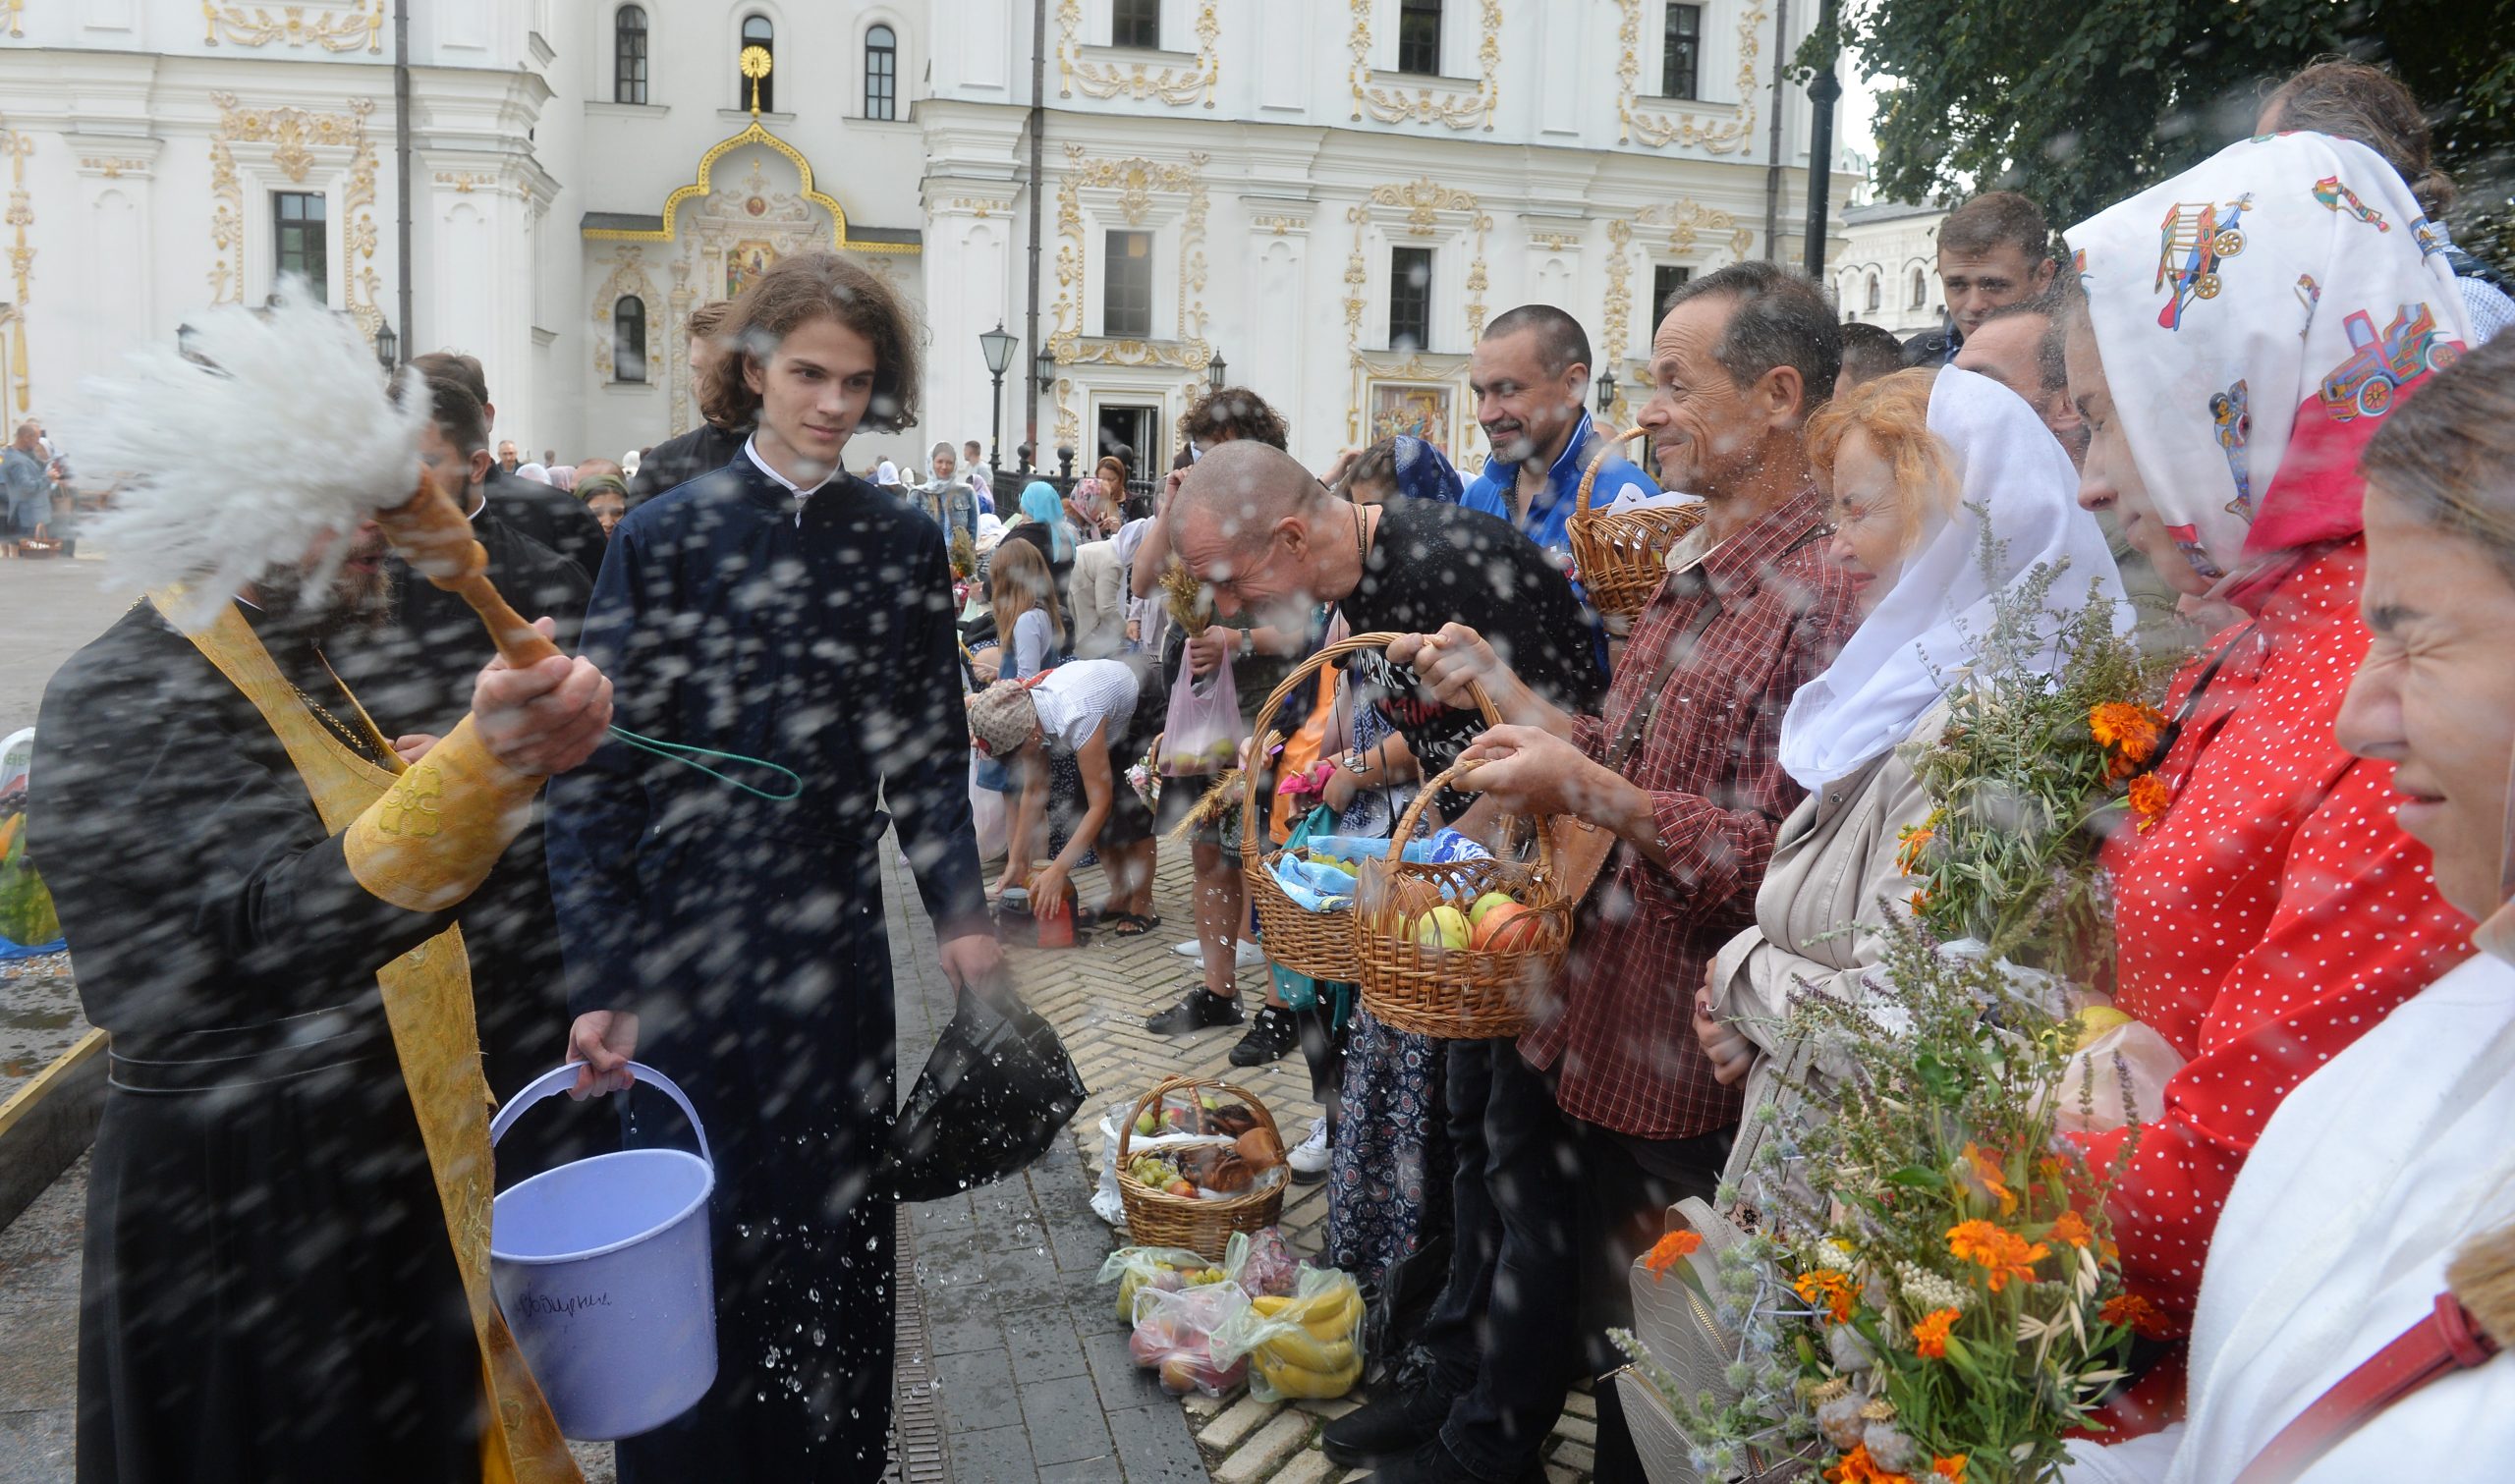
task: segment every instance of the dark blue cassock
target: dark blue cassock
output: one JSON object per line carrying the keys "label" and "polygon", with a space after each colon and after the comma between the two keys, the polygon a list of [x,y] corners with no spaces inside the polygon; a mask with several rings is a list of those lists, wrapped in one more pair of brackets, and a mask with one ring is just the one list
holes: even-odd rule
{"label": "dark blue cassock", "polygon": [[[720,1371],[716,1384],[692,1414],[619,1448],[623,1481],[875,1480],[883,1470],[892,1378],[893,1205],[866,1194],[894,1100],[894,1016],[877,850],[892,809],[927,909],[944,938],[987,929],[968,798],[968,753],[946,545],[938,526],[902,501],[843,472],[802,501],[743,457],[633,511],[612,536],[587,618],[584,650],[615,683],[616,725],[648,738],[775,761],[803,776],[801,797],[775,803],[613,740],[586,767],[553,781],[546,834],[573,1010],[630,1009],[642,1017],[638,1057],[681,1082],[706,1121],[718,1181],[712,1208]],[[663,1098],[640,1086],[628,1108],[628,1141],[691,1147],[683,1119]],[[774,793],[780,786],[757,771],[710,761]]]}

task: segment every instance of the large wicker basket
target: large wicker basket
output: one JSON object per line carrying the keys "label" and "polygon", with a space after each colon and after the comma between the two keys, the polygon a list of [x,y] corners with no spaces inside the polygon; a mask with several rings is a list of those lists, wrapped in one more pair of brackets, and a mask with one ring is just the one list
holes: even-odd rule
{"label": "large wicker basket", "polygon": [[1128,1172],[1134,1127],[1143,1112],[1172,1092],[1209,1089],[1239,1097],[1257,1117],[1259,1126],[1281,1138],[1280,1128],[1261,1099],[1243,1087],[1214,1080],[1173,1074],[1141,1097],[1121,1127],[1114,1165],[1130,1237],[1136,1245],[1181,1247],[1220,1262],[1233,1232],[1257,1232],[1278,1221],[1289,1180],[1285,1177],[1244,1193],[1216,1199],[1174,1195],[1134,1179]]}
{"label": "large wicker basket", "polygon": [[[1327,982],[1354,982],[1359,974],[1350,914],[1309,911],[1292,901],[1274,876],[1272,868],[1280,852],[1271,849],[1259,814],[1259,800],[1272,798],[1263,783],[1269,772],[1264,759],[1253,756],[1247,774],[1240,840],[1247,894],[1256,910],[1260,929],[1260,945],[1268,960],[1295,973]],[[1313,692],[1317,672],[1349,655],[1386,647],[1400,635],[1377,632],[1358,635],[1324,646],[1297,667],[1268,695],[1253,721],[1253,752],[1263,745],[1278,710],[1289,700]],[[1480,686],[1472,691],[1487,726],[1498,724],[1498,713]]]}
{"label": "large wicker basket", "polygon": [[[1444,788],[1463,780],[1473,765],[1455,765],[1425,786],[1398,823],[1387,859],[1363,864],[1353,922],[1362,1003],[1376,1018],[1399,1029],[1442,1039],[1481,1039],[1516,1036],[1529,1026],[1532,996],[1558,970],[1568,949],[1576,904],[1566,894],[1549,833],[1540,821],[1535,831],[1535,859],[1523,861],[1497,857],[1433,864],[1403,861],[1401,852],[1422,812]],[[1427,908],[1425,889],[1442,901],[1465,905],[1486,891],[1506,891],[1537,915],[1538,925],[1530,944],[1503,950],[1434,948],[1414,941],[1415,918]]]}
{"label": "large wicker basket", "polygon": [[1594,483],[1607,457],[1648,430],[1639,427],[1611,438],[1592,459],[1576,490],[1576,508],[1565,523],[1576,572],[1593,609],[1606,619],[1629,620],[1646,608],[1666,576],[1666,559],[1671,549],[1704,519],[1705,507],[1701,502],[1609,514],[1590,510]]}

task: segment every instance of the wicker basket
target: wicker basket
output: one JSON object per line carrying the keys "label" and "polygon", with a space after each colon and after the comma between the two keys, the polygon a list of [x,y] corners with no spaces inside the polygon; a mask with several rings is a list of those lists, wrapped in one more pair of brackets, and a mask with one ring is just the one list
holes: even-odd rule
{"label": "wicker basket", "polygon": [[1281,1131],[1267,1107],[1253,1093],[1234,1084],[1174,1074],[1153,1087],[1135,1106],[1120,1128],[1115,1164],[1122,1205],[1134,1244],[1185,1248],[1219,1263],[1233,1232],[1255,1233],[1277,1222],[1289,1182],[1288,1175],[1259,1189],[1217,1199],[1179,1196],[1144,1183],[1127,1173],[1135,1122],[1168,1093],[1209,1088],[1238,1097],[1256,1115],[1259,1126],[1281,1138]]}
{"label": "wicker basket", "polygon": [[[1261,797],[1270,798],[1261,782],[1269,774],[1263,760],[1253,757],[1244,794],[1240,843],[1247,895],[1255,907],[1260,929],[1260,945],[1268,960],[1295,973],[1327,982],[1354,982],[1359,972],[1349,913],[1310,912],[1292,901],[1272,873],[1279,852],[1271,849],[1258,811]],[[1317,671],[1354,653],[1384,648],[1400,635],[1379,632],[1360,634],[1325,646],[1297,667],[1268,695],[1253,721],[1253,748],[1262,744],[1282,704],[1314,689]],[[1487,726],[1498,724],[1499,715],[1480,686],[1472,690]]]}
{"label": "wicker basket", "polygon": [[[1443,1039],[1481,1039],[1516,1036],[1529,1026],[1531,995],[1558,970],[1569,946],[1575,903],[1565,894],[1548,830],[1536,829],[1536,857],[1530,861],[1493,858],[1432,864],[1404,861],[1400,853],[1423,810],[1444,788],[1461,781],[1473,765],[1455,765],[1425,786],[1393,831],[1389,857],[1363,865],[1353,922],[1362,1003],[1377,1019],[1402,1030]],[[1534,943],[1506,950],[1443,949],[1420,945],[1412,936],[1415,914],[1406,910],[1407,883],[1423,883],[1454,906],[1489,891],[1506,891],[1537,916]]]}
{"label": "wicker basket", "polygon": [[1577,488],[1575,512],[1566,520],[1566,532],[1577,572],[1593,608],[1606,619],[1629,620],[1646,608],[1666,576],[1667,553],[1704,519],[1705,506],[1699,502],[1610,514],[1590,511],[1593,489],[1607,457],[1648,430],[1639,427],[1611,438],[1592,459]]}

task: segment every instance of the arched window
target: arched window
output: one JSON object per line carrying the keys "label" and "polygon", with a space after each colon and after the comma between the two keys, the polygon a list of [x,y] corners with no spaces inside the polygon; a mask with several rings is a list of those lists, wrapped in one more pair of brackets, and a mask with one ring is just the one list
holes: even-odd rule
{"label": "arched window", "polygon": [[[755,47],[769,54],[773,62],[773,26],[767,18],[755,15],[746,18],[742,24],[739,53]],[[762,112],[774,112],[774,74],[756,80],[756,108]],[[738,108],[753,107],[754,81],[743,76],[737,61]]]}
{"label": "arched window", "polygon": [[642,299],[629,295],[616,301],[614,308],[612,357],[615,381],[625,383],[643,383],[647,380],[646,310]]}
{"label": "arched window", "polygon": [[1926,275],[1923,269],[1917,267],[1912,270],[1910,307],[1914,309],[1924,308],[1927,303],[1927,284]]}
{"label": "arched window", "polygon": [[615,79],[614,99],[615,103],[644,105],[647,101],[648,27],[645,10],[636,5],[626,5],[617,12],[615,20]]}
{"label": "arched window", "polygon": [[1876,273],[1872,272],[1867,276],[1867,310],[1872,313],[1879,311],[1881,307],[1881,285],[1879,277]]}
{"label": "arched window", "polygon": [[895,31],[886,25],[875,25],[866,31],[865,58],[865,115],[867,119],[889,121],[897,118],[897,45]]}

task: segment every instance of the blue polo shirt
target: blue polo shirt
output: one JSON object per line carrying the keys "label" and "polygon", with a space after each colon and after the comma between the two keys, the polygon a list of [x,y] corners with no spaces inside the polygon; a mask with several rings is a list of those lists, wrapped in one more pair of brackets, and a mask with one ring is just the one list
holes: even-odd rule
{"label": "blue polo shirt", "polygon": [[[1560,553],[1569,550],[1565,523],[1576,509],[1577,491],[1586,467],[1584,455],[1593,434],[1593,416],[1585,410],[1562,453],[1550,467],[1547,491],[1543,499],[1518,515],[1515,524],[1543,550]],[[1468,486],[1461,503],[1465,507],[1511,521],[1510,506],[1519,472],[1519,465],[1490,457],[1479,477]],[[1662,493],[1654,480],[1619,453],[1609,454],[1593,491],[1593,509],[1605,509],[1630,486],[1638,486],[1647,496]]]}

